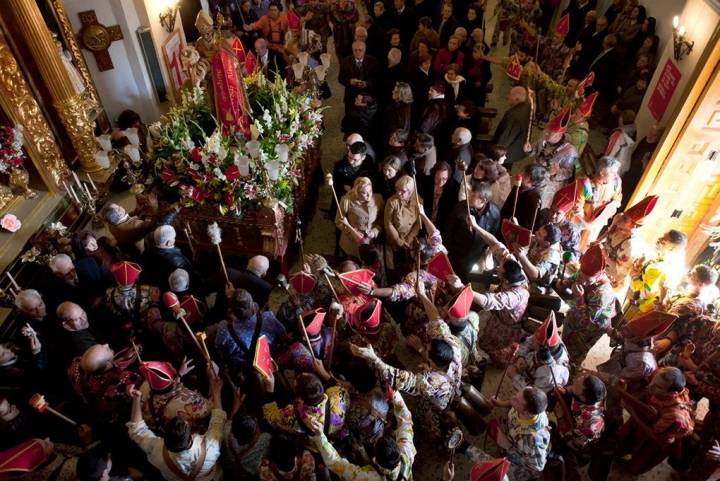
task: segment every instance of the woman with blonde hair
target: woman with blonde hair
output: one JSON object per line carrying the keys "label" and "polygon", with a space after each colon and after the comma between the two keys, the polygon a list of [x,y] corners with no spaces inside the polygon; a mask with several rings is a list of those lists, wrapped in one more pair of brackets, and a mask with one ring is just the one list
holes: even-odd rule
{"label": "woman with blonde hair", "polygon": [[388,269],[397,269],[412,246],[419,232],[421,225],[415,191],[415,183],[411,176],[404,175],[395,184],[395,194],[388,199],[384,214],[384,219],[387,247],[389,248]]}
{"label": "woman with blonde hair", "polygon": [[335,223],[341,234],[339,243],[342,250],[346,255],[359,258],[359,245],[368,244],[378,237],[382,230],[382,214],[384,206],[384,201],[381,195],[374,193],[371,180],[367,177],[359,177],[354,182],[352,189],[340,199],[340,208],[336,215]]}

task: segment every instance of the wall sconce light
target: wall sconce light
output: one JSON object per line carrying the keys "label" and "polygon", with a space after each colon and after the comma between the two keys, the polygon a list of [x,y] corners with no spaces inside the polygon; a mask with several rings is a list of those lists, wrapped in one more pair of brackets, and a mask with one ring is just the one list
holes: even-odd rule
{"label": "wall sconce light", "polygon": [[167,7],[159,13],[159,18],[161,26],[165,29],[166,32],[171,33],[174,31],[175,27],[177,14],[179,10],[180,6],[180,2],[171,0],[167,2]]}
{"label": "wall sconce light", "polygon": [[675,60],[679,61],[691,52],[694,46],[694,41],[692,42],[688,41],[685,37],[686,30],[685,27],[679,24],[679,17],[675,16],[673,19],[673,34],[674,56]]}

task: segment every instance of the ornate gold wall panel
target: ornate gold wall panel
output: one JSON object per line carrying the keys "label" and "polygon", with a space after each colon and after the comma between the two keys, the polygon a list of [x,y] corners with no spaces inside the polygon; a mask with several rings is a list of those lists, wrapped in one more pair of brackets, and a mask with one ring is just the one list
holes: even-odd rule
{"label": "ornate gold wall panel", "polygon": [[31,159],[42,177],[45,184],[55,193],[59,192],[62,179],[69,175],[69,170],[56,144],[54,136],[43,114],[26,81],[18,64],[9,47],[4,35],[0,30],[0,105],[13,122],[22,125],[24,129],[25,147]]}
{"label": "ornate gold wall panel", "polygon": [[53,98],[53,102],[77,152],[81,168],[88,173],[103,170],[94,157],[97,150],[94,137],[94,120],[90,116],[85,106],[83,97],[76,94],[74,87],[63,64],[57,53],[54,41],[37,5],[34,0],[5,0],[9,15],[13,17],[18,28],[22,35]]}

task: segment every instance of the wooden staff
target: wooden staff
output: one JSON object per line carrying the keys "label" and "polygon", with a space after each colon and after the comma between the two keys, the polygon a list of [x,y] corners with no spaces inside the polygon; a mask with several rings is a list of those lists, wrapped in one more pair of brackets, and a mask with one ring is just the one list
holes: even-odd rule
{"label": "wooden staff", "polygon": [[532,236],[533,234],[535,225],[537,217],[538,212],[540,207],[540,204],[537,204],[536,207],[531,225],[531,229],[530,230]]}
{"label": "wooden staff", "polygon": [[209,238],[211,243],[215,245],[217,250],[222,269],[227,283],[231,283],[230,282],[220,245],[222,241],[220,228],[216,222],[212,222],[214,223],[208,225],[207,230],[207,234]]}
{"label": "wooden staff", "polygon": [[142,363],[140,352],[135,342],[133,341],[131,341],[132,346],[135,352],[139,363]]}
{"label": "wooden staff", "polygon": [[196,253],[192,240],[191,235],[186,227],[183,230],[184,233],[193,259],[196,259]]}
{"label": "wooden staff", "polygon": [[[498,385],[495,393],[493,397],[496,398],[498,397],[505,378],[506,378],[507,372],[520,346],[517,342],[512,343],[513,350],[512,355],[510,361],[504,370]],[[485,447],[487,443],[488,431],[486,430],[483,443],[483,447]]]}
{"label": "wooden staff", "polygon": [[538,27],[537,32],[537,36],[536,49],[534,59],[534,61],[537,65],[538,61],[540,44],[542,28]]}
{"label": "wooden staff", "polygon": [[299,313],[298,318],[300,327],[304,338],[310,353],[314,362],[316,358],[315,357],[314,351],[310,342],[304,322],[301,315]]}
{"label": "wooden staff", "polygon": [[[470,218],[471,214],[471,211],[469,197],[469,191],[467,185],[467,180],[463,172],[463,187],[465,196],[466,206],[468,218]],[[468,225],[469,231],[472,232],[472,225]],[[517,194],[516,196],[516,202],[517,200]]]}
{"label": "wooden staff", "polygon": [[56,416],[74,426],[78,426],[78,423],[70,418],[61,413],[49,406],[43,395],[37,393],[33,394],[29,400],[29,404],[32,408],[41,413],[48,412]]}
{"label": "wooden staff", "polygon": [[[340,207],[339,201],[337,195],[333,186],[334,185],[333,181],[333,177],[331,173],[327,173],[325,177],[326,184],[330,187],[333,197],[336,208],[341,220],[346,220],[346,217],[342,211]],[[348,224],[352,232],[358,237],[363,237],[353,226],[349,225],[349,221]]]}
{"label": "wooden staff", "polygon": [[528,99],[530,103],[530,115],[528,128],[526,138],[526,144],[530,144],[532,136],[532,131],[534,120],[536,107],[535,102],[534,95],[534,91],[528,87]]}
{"label": "wooden staff", "polygon": [[332,371],[332,363],[334,355],[335,344],[335,340],[337,331],[337,326],[338,318],[337,320],[337,314],[333,316],[333,320],[331,334],[331,338],[330,345],[327,350],[327,356],[326,354],[328,368]]}
{"label": "wooden staff", "polygon": [[330,187],[336,207],[341,219],[345,220],[345,215],[341,210],[338,198],[334,188],[333,189],[334,182],[332,173],[327,173],[325,176],[325,180],[326,184]]}
{"label": "wooden staff", "polygon": [[10,273],[11,272],[7,272],[6,274],[13,286],[18,292],[19,290],[20,292],[21,288],[14,278]]}
{"label": "wooden staff", "polygon": [[341,304],[338,294],[334,287],[331,283],[330,279],[327,273],[323,271],[323,275],[333,295],[333,296],[337,302]]}
{"label": "wooden staff", "polygon": [[302,237],[302,228],[301,230],[302,222],[298,215],[298,217],[296,220],[296,229],[295,233],[296,237],[296,241],[298,242],[299,246],[301,267],[305,260],[304,247],[304,243]]}
{"label": "wooden staff", "polygon": [[195,337],[199,344],[203,355],[208,365],[212,366],[213,364],[206,342],[207,336],[203,330],[199,332],[195,333],[194,337]]}
{"label": "wooden staff", "polygon": [[517,205],[519,194],[520,188],[522,184],[522,176],[517,176],[516,187],[514,198],[513,208],[511,218],[514,218],[515,216]]}

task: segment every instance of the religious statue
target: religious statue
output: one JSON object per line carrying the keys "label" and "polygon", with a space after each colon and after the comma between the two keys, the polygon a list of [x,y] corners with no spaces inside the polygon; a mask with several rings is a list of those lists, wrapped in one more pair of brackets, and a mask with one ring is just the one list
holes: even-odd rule
{"label": "religious statue", "polygon": [[233,133],[240,132],[248,141],[251,137],[249,114],[250,110],[248,98],[244,86],[240,64],[236,55],[228,44],[222,32],[216,29],[212,17],[204,11],[200,11],[194,24],[202,36],[195,43],[196,51],[209,63],[211,75],[211,84],[207,87],[214,101],[217,117],[225,133]]}
{"label": "religious statue", "polygon": [[55,43],[61,60],[67,72],[76,94],[81,95],[85,92],[86,86],[82,77],[76,66],[73,63],[72,55],[68,51],[64,49],[63,45],[59,40],[55,39]]}

